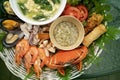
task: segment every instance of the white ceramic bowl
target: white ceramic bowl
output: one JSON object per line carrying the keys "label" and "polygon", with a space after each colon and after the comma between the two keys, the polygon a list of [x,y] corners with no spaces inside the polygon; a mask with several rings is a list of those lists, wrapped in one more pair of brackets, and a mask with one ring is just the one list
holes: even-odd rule
{"label": "white ceramic bowl", "polygon": [[19,18],[27,23],[34,25],[44,25],[50,23],[60,16],[64,9],[66,4],[67,0],[61,0],[61,2],[60,6],[58,10],[53,17],[51,17],[48,19],[44,21],[38,21],[32,20],[24,16],[20,9],[19,8],[17,1],[18,0],[9,0],[10,2],[10,4],[14,12]]}

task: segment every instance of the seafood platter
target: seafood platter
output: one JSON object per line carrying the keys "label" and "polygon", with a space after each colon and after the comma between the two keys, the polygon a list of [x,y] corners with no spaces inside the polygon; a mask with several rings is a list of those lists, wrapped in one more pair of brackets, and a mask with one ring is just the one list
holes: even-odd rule
{"label": "seafood platter", "polygon": [[[12,73],[16,76],[22,78],[20,79],[37,80],[68,80],[76,78],[83,74],[85,70],[87,70],[101,53],[102,49],[97,45],[96,44],[96,40],[98,39],[107,32],[107,21],[105,21],[106,14],[104,13],[107,11],[100,9],[103,11],[96,11],[98,8],[95,6],[102,6],[107,5],[102,2],[103,1],[91,0],[92,1],[86,0],[1,0],[1,6],[0,4],[1,13],[5,14],[2,17],[0,14],[0,33],[4,33],[4,36],[1,42],[3,46],[3,50],[0,52],[0,56],[1,58],[5,63],[7,67],[10,71]],[[91,51],[91,48],[93,48],[93,51]]]}

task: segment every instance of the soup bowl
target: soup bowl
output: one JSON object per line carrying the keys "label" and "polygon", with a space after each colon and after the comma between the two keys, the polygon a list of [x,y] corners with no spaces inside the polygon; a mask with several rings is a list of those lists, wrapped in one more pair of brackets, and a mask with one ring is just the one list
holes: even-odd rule
{"label": "soup bowl", "polygon": [[44,25],[50,23],[56,19],[56,18],[60,16],[64,9],[66,4],[67,0],[50,0],[54,2],[47,1],[47,2],[44,0],[38,1],[40,0],[9,0],[10,2],[10,4],[15,14],[22,20],[27,23],[34,25]]}

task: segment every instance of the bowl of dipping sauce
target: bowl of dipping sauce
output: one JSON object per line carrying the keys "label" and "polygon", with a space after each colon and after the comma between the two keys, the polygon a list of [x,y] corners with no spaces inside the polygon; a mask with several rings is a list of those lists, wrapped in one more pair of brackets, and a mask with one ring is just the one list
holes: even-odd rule
{"label": "bowl of dipping sauce", "polygon": [[49,32],[51,42],[52,42],[54,46],[55,46],[59,49],[64,50],[71,50],[76,48],[82,43],[84,36],[85,33],[84,30],[82,23],[76,18],[71,16],[62,16],[58,18],[51,24]]}
{"label": "bowl of dipping sauce", "polygon": [[50,23],[60,16],[64,9],[66,4],[67,0],[9,0],[10,2],[10,4],[14,12],[19,18],[27,23],[35,25],[44,25]]}

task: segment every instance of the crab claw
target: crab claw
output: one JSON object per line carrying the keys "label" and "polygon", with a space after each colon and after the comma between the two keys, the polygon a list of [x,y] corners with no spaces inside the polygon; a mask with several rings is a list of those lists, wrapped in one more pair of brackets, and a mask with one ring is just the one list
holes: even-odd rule
{"label": "crab claw", "polygon": [[79,48],[80,57],[71,64],[76,64],[81,61],[87,56],[88,52],[88,50],[86,46],[81,46],[80,50]]}

